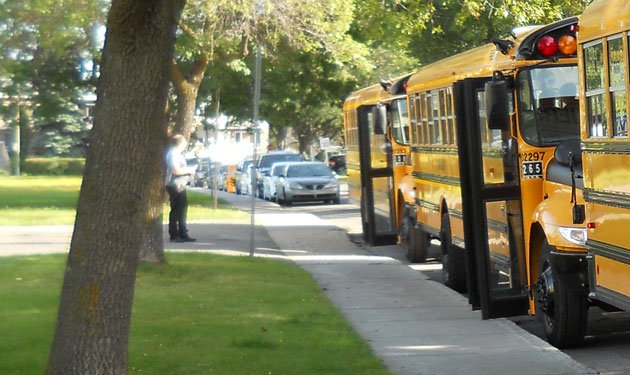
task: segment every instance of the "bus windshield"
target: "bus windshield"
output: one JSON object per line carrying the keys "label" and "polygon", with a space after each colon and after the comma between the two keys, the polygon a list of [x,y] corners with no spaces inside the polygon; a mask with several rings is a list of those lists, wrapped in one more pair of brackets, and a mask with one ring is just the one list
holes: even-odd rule
{"label": "bus windshield", "polygon": [[578,73],[576,66],[556,66],[554,67],[540,67],[519,71],[517,79],[518,105],[519,122],[521,135],[527,143],[537,146],[548,146],[557,144],[568,139],[579,139],[580,135],[579,118],[579,106],[577,96]]}
{"label": "bus windshield", "polygon": [[409,145],[409,127],[407,107],[405,99],[400,99],[392,102],[392,110],[391,112],[392,116],[392,120],[393,138],[398,144],[405,145]]}

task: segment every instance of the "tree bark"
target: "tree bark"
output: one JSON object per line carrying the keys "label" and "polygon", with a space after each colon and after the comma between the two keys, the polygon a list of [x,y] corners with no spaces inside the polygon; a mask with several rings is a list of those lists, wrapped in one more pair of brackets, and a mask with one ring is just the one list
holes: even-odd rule
{"label": "tree bark", "polygon": [[172,58],[176,25],[185,0],[113,0],[109,13],[94,120],[69,255],[65,272],[55,332],[46,374],[127,374],[127,348],[135,281],[143,230],[147,227],[151,185],[155,177],[155,168],[147,167],[163,160],[162,140],[166,122],[164,108],[167,101],[169,64]]}
{"label": "tree bark", "polygon": [[171,67],[171,79],[177,98],[177,107],[176,122],[173,131],[174,134],[180,134],[184,136],[188,139],[193,130],[194,124],[193,120],[196,107],[196,103],[199,87],[204,77],[206,69],[210,60],[209,54],[202,54],[195,59],[189,72],[185,74],[177,63],[173,61]]}
{"label": "tree bark", "polygon": [[[140,260],[155,264],[166,264],[163,237],[163,204],[166,198],[164,183],[165,177],[165,169],[163,163],[157,163],[158,169],[156,172],[156,177],[151,184],[150,198],[147,227],[143,230],[143,241],[140,250]],[[166,148],[166,141],[164,141],[164,148]]]}
{"label": "tree bark", "polygon": [[25,162],[27,158],[31,152],[31,146],[30,148],[33,132],[33,111],[30,103],[20,109],[19,119],[20,133],[20,170],[23,171],[25,170]]}

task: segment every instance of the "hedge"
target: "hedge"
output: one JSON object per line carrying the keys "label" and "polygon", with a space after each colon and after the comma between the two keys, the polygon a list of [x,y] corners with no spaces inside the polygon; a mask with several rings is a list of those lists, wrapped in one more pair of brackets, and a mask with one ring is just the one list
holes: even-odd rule
{"label": "hedge", "polygon": [[82,175],[85,162],[85,158],[29,158],[25,160],[24,167],[24,172],[29,175]]}

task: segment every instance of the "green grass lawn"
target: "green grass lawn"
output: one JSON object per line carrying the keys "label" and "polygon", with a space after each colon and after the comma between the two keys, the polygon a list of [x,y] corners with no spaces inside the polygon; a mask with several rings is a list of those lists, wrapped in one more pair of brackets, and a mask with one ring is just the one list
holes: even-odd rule
{"label": "green grass lawn", "polygon": [[[340,313],[333,307],[307,273],[291,263],[244,257],[226,257],[198,254],[171,254],[167,255],[169,264],[165,266],[142,265],[138,275],[130,339],[129,368],[132,374],[347,374],[387,374],[386,370],[380,361],[372,355],[367,344],[354,333]],[[44,370],[52,337],[65,259],[63,255],[0,258],[0,374],[41,374]]]}
{"label": "green grass lawn", "polygon": [[[49,225],[72,224],[74,221],[81,182],[81,177],[53,176],[26,176],[20,177],[0,176],[0,225]],[[189,199],[188,221],[193,221],[197,220],[237,218],[248,218],[248,213],[232,209],[219,199],[218,210],[214,209],[212,196],[191,191],[188,195]],[[168,216],[168,205],[165,205],[165,216]]]}

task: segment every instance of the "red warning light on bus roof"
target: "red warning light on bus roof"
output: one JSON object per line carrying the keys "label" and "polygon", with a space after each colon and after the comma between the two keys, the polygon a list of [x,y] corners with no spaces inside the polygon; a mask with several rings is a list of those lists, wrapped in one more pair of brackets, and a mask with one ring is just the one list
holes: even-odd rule
{"label": "red warning light on bus roof", "polygon": [[558,51],[558,45],[556,41],[553,37],[549,36],[544,36],[538,41],[537,46],[540,55],[547,58],[555,55]]}

